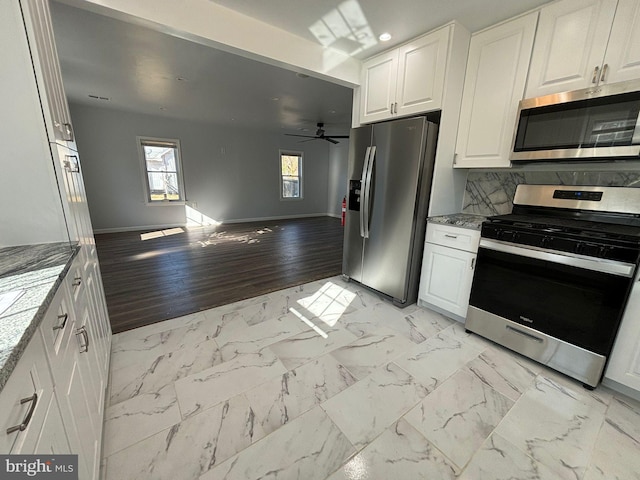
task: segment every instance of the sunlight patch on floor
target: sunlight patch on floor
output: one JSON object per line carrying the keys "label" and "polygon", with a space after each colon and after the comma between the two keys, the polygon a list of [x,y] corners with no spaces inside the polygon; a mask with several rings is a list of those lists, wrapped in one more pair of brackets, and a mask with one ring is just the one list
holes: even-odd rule
{"label": "sunlight patch on floor", "polygon": [[328,338],[328,334],[301,313],[291,306],[288,310],[300,319],[309,326],[317,333],[324,338]]}
{"label": "sunlight patch on floor", "polygon": [[273,233],[273,230],[265,227],[254,231],[250,233],[240,234],[233,234],[226,231],[216,232],[212,233],[206,240],[197,241],[203,247],[231,242],[247,244],[253,244],[261,242],[257,237],[259,235],[263,235]]}
{"label": "sunlight patch on floor", "polygon": [[144,241],[156,238],[184,233],[185,232],[184,228],[179,227],[174,228],[145,233],[140,235],[141,241]]}
{"label": "sunlight patch on floor", "polygon": [[325,323],[329,327],[334,327],[344,313],[356,295],[356,294],[347,290],[342,287],[331,282],[327,282],[317,291],[311,296],[299,300],[296,302],[306,310]]}

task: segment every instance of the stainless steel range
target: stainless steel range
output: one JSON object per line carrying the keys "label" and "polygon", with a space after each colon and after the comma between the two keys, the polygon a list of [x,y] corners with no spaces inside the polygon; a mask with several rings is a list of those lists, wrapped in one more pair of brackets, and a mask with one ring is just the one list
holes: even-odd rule
{"label": "stainless steel range", "polygon": [[491,217],[483,224],[468,313],[465,325],[466,329],[479,334],[581,381],[586,387],[594,388],[600,381],[618,329],[640,257],[640,189],[616,187],[518,185],[511,214]]}

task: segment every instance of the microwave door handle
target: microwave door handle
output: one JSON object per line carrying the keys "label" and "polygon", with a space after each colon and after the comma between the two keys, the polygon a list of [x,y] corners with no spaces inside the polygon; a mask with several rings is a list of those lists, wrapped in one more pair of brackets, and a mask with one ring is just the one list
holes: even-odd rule
{"label": "microwave door handle", "polygon": [[366,176],[368,169],[370,158],[371,146],[368,146],[365,153],[363,169],[361,178],[360,193],[360,211],[359,218],[360,236],[365,238],[365,230],[364,221],[365,209],[364,211],[365,198],[366,198],[364,193],[366,189]]}
{"label": "microwave door handle", "polygon": [[[636,120],[636,124],[634,129],[634,133],[632,139],[632,145],[640,145],[640,112]],[[640,156],[640,147],[638,151],[638,156]]]}
{"label": "microwave door handle", "polygon": [[369,238],[370,205],[371,193],[372,172],[375,160],[376,146],[372,146],[371,149],[366,180],[366,185],[364,189],[364,214],[362,215],[364,218],[364,238]]}

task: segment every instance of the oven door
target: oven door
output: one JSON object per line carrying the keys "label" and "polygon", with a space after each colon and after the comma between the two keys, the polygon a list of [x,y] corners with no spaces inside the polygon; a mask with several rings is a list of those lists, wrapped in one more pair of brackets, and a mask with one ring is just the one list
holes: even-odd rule
{"label": "oven door", "polygon": [[632,281],[635,265],[631,264],[564,253],[482,238],[477,258],[466,328],[581,380],[592,386],[597,385],[614,340]]}

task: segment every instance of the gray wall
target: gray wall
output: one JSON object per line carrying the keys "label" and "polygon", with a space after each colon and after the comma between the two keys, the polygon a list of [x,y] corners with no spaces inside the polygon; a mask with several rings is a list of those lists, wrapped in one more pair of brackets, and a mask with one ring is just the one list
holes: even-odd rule
{"label": "gray wall", "polygon": [[[137,114],[110,109],[71,104],[71,110],[94,230],[104,231],[185,224],[185,206],[150,206],[145,204],[142,173],[137,147],[136,136],[180,139],[187,201],[196,203],[197,210],[216,221],[235,221],[265,218],[339,214],[340,207],[335,198],[342,197],[346,180],[346,141],[330,153],[329,142],[315,141],[299,143],[297,139],[274,132],[258,131]],[[279,176],[278,157],[279,149],[303,150],[303,200],[281,201],[279,195]]]}
{"label": "gray wall", "polygon": [[327,211],[329,215],[341,217],[341,205],[343,198],[347,193],[347,171],[348,163],[349,143],[349,139],[341,139],[339,144],[335,145],[330,145],[329,154],[328,191],[328,198]]}

